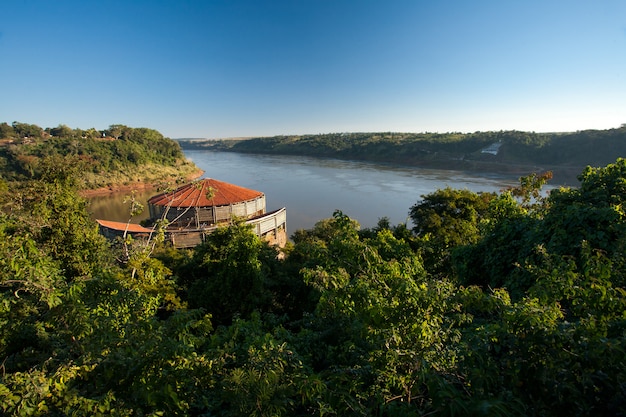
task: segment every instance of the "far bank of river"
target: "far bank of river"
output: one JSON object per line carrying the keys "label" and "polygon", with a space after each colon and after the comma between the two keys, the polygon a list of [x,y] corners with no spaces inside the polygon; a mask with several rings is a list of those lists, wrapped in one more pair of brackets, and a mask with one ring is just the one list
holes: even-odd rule
{"label": "far bank of river", "polygon": [[[362,227],[374,227],[381,217],[388,217],[392,224],[406,223],[410,209],[421,197],[438,189],[447,187],[489,192],[498,191],[518,184],[518,178],[513,175],[482,174],[474,172],[413,168],[372,163],[294,156],[243,154],[203,150],[185,150],[185,155],[205,172],[203,177],[213,178],[260,191],[266,194],[267,210],[287,207],[288,235],[299,229],[310,229],[318,221],[332,216],[334,210],[340,210],[360,223]],[[89,198],[95,218],[122,221],[128,221],[128,205],[122,202],[129,192]],[[156,194],[154,190],[139,190],[135,196],[145,204],[150,196]],[[136,222],[148,217],[147,206],[145,212],[132,221]]]}

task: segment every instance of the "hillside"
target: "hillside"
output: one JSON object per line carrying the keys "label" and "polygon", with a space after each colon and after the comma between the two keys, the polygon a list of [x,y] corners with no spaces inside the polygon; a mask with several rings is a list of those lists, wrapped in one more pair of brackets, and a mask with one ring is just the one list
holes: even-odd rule
{"label": "hillside", "polygon": [[171,182],[183,178],[188,178],[200,171],[195,165],[187,160],[178,143],[164,136],[156,130],[145,128],[133,128],[122,125],[111,125],[108,129],[101,131],[95,130],[72,129],[64,125],[44,129],[36,125],[15,122],[11,125],[0,123],[0,176],[7,181],[18,181],[38,177],[51,159],[59,159],[75,167],[78,174],[77,180],[80,188],[91,190],[95,189],[127,187],[137,187],[156,182]]}
{"label": "hillside", "polygon": [[626,154],[626,125],[616,129],[579,131],[571,133],[541,133],[513,131],[462,133],[348,133],[263,137],[241,140],[179,141],[183,149],[206,149],[250,153],[301,155],[381,162],[433,168],[508,173],[526,175],[532,172],[553,171],[556,182],[574,183],[576,176],[586,166],[603,166]]}

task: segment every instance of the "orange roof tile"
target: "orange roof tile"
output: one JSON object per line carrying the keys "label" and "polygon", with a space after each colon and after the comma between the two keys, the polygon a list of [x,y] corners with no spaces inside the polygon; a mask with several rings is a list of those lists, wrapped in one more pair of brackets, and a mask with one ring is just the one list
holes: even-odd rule
{"label": "orange roof tile", "polygon": [[113,230],[122,231],[126,230],[131,233],[149,233],[153,232],[153,229],[144,227],[138,224],[129,223],[129,224],[121,222],[103,220],[97,219],[96,221],[102,226]]}
{"label": "orange roof tile", "polygon": [[263,196],[262,192],[257,191],[209,178],[185,185],[177,189],[171,193],[163,193],[153,197],[148,200],[149,204],[160,206],[183,207],[197,207],[220,206],[232,204],[250,200]]}

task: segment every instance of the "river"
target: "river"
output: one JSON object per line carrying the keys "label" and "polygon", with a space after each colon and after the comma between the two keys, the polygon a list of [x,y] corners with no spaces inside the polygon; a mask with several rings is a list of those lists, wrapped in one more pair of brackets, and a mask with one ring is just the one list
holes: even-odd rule
{"label": "river", "polygon": [[[519,183],[515,177],[444,170],[423,169],[362,162],[294,156],[243,154],[202,150],[186,150],[184,154],[205,172],[205,176],[260,191],[266,194],[267,211],[286,206],[288,235],[299,229],[311,229],[317,221],[333,216],[334,210],[340,210],[357,221],[365,228],[375,226],[380,218],[388,217],[392,224],[406,223],[410,208],[424,195],[445,187],[475,191],[497,191]],[[95,218],[122,221],[128,221],[128,204],[123,203],[124,195],[91,198],[91,210]],[[155,191],[137,193],[137,198],[144,203]],[[147,217],[147,206],[144,214],[134,219],[135,222]]]}

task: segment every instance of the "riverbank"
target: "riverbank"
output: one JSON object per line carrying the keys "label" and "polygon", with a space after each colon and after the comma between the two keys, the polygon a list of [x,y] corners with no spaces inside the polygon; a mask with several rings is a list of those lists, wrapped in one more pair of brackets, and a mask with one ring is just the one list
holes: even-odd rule
{"label": "riverbank", "polygon": [[522,176],[549,171],[553,173],[552,183],[568,186],[578,186],[577,176],[588,166],[603,167],[626,155],[626,126],[615,129],[554,133],[544,133],[509,131],[465,133],[341,133],[261,137],[244,140],[178,141],[183,150],[201,149],[252,154],[291,155],[372,162],[419,168],[437,169],[506,175]]}
{"label": "riverbank", "polygon": [[[113,194],[128,193],[135,191],[142,191],[157,190],[159,184],[153,180],[148,180],[146,181],[139,181],[130,183],[116,184],[106,186],[92,189],[85,189],[80,191],[79,194],[83,197],[87,198],[111,195]],[[199,168],[192,173],[185,176],[184,181],[188,182],[199,178],[206,172]]]}
{"label": "riverbank", "polygon": [[461,171],[479,175],[497,175],[520,178],[534,173],[538,174],[550,171],[553,175],[551,183],[563,186],[579,186],[577,177],[586,166],[544,165],[517,163],[507,161],[489,160],[485,158],[475,158],[460,156],[442,155],[423,157],[412,155],[400,155],[393,158],[386,158],[378,155],[336,156],[300,153],[289,153],[240,150],[215,146],[188,146],[182,145],[183,149],[192,150],[206,150],[216,152],[222,152],[246,155],[280,155],[285,157],[298,156],[304,156],[313,158],[338,160],[358,162],[376,163],[400,168],[405,167],[421,169],[441,170],[455,172]]}

